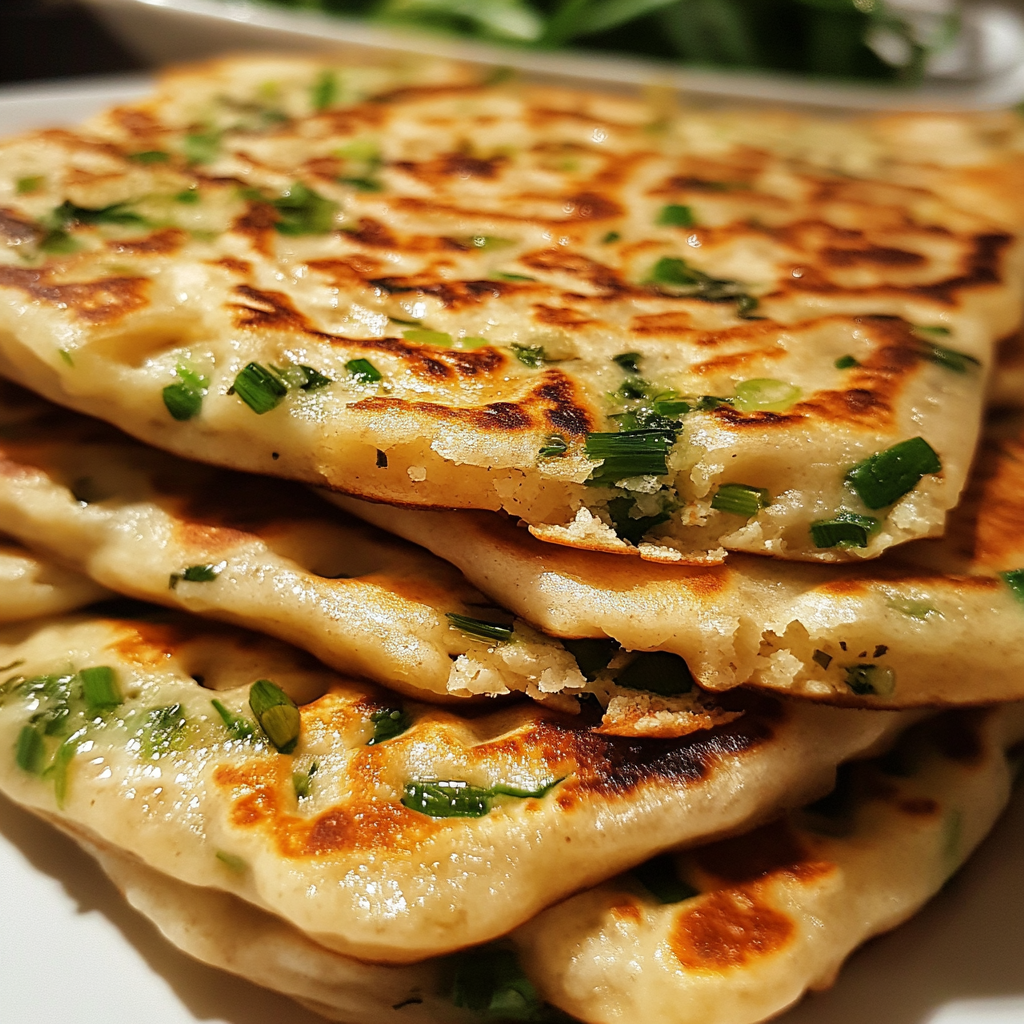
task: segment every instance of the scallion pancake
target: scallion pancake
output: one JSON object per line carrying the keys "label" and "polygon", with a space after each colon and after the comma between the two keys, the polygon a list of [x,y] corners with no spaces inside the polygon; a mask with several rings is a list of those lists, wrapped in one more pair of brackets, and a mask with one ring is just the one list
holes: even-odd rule
{"label": "scallion pancake", "polygon": [[110,592],[83,575],[39,558],[20,545],[6,540],[0,534],[0,622],[14,622],[63,612],[86,605],[110,596]]}
{"label": "scallion pancake", "polygon": [[216,62],[167,76],[153,98],[116,109],[80,131],[39,132],[0,145],[0,370],[30,388],[179,454],[236,469],[299,479],[375,500],[415,506],[504,509],[522,517],[544,540],[661,560],[721,562],[726,549],[821,561],[864,560],[911,538],[938,535],[967,477],[995,342],[1021,321],[1021,127],[1013,114],[830,120],[758,111],[679,111],[628,98],[513,83],[474,85],[462,69],[352,69],[309,58],[252,58]]}

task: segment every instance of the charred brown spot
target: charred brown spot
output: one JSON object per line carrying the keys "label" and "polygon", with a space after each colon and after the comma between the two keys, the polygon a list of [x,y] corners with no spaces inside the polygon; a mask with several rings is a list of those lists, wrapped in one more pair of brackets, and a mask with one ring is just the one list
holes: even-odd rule
{"label": "charred brown spot", "polygon": [[604,292],[611,294],[632,290],[623,281],[619,273],[612,268],[578,253],[573,252],[562,247],[553,247],[548,249],[527,254],[521,257],[521,262],[528,267],[541,270],[559,272],[586,280]]}
{"label": "charred brown spot", "polygon": [[369,352],[385,352],[399,359],[412,372],[431,380],[446,380],[454,377],[467,378],[483,377],[495,373],[507,363],[506,357],[496,349],[489,347],[468,351],[451,349],[393,338],[367,339],[331,338],[338,344],[348,349],[358,349]]}
{"label": "charred brown spot", "polygon": [[827,247],[821,250],[820,257],[826,264],[837,267],[850,267],[865,264],[890,267],[901,267],[920,266],[927,262],[926,258],[918,253],[891,247],[869,245],[859,248],[839,248]]}
{"label": "charred brown spot", "polygon": [[938,815],[941,809],[939,804],[934,799],[923,797],[906,798],[898,802],[897,806],[900,811],[908,815],[916,817],[932,817]]}
{"label": "charred brown spot", "polygon": [[112,110],[109,115],[125,132],[136,137],[144,137],[163,133],[164,127],[157,118],[145,110],[129,107],[117,107]]}
{"label": "charred brown spot", "polygon": [[741,967],[753,960],[779,952],[792,940],[796,927],[787,916],[762,901],[754,886],[748,889],[721,890],[705,895],[693,908],[680,911],[669,934],[670,947],[684,969],[714,971]]}
{"label": "charred brown spot", "polygon": [[252,264],[247,261],[233,257],[227,256],[211,261],[211,265],[220,267],[240,276],[246,277],[252,272]]}
{"label": "charred brown spot", "polygon": [[624,213],[622,207],[609,197],[595,192],[584,192],[566,198],[566,211],[573,219],[584,220],[602,220],[620,216]]}
{"label": "charred brown spot", "polygon": [[290,298],[281,292],[259,290],[248,285],[237,285],[234,293],[246,300],[244,304],[232,304],[231,308],[236,310],[235,324],[239,327],[268,330],[278,330],[311,334],[318,334],[300,312],[296,310]]}
{"label": "charred brown spot", "polygon": [[143,255],[169,255],[178,251],[185,243],[187,236],[185,232],[176,228],[165,228],[142,238],[132,239],[116,239],[106,243],[109,250],[120,254]]}
{"label": "charred brown spot", "polygon": [[106,646],[115,651],[125,660],[138,665],[149,666],[157,665],[170,659],[191,636],[177,624],[138,622],[124,622],[119,624],[122,628],[121,636]]}
{"label": "charred brown spot", "polygon": [[608,909],[610,914],[615,920],[633,923],[639,923],[642,918],[642,912],[640,907],[635,903],[620,903]]}
{"label": "charred brown spot", "polygon": [[35,298],[68,310],[77,317],[95,323],[112,322],[149,305],[148,293],[151,282],[145,277],[110,277],[88,282],[59,284],[49,283],[47,271],[0,266],[0,286],[16,288]]}
{"label": "charred brown spot", "polygon": [[643,335],[661,335],[688,334],[692,332],[692,316],[686,311],[673,311],[664,313],[643,315],[633,318],[630,327],[631,332]]}
{"label": "charred brown spot", "polygon": [[784,820],[761,827],[752,833],[711,844],[698,850],[695,855],[697,862],[704,871],[728,883],[735,884],[755,881],[767,875],[782,871],[796,873],[805,869],[808,856],[803,845]]}
{"label": "charred brown spot", "polygon": [[398,240],[391,231],[380,222],[372,218],[364,217],[359,219],[357,228],[346,232],[350,237],[366,246],[384,248],[394,248],[399,245]]}
{"label": "charred brown spot", "polygon": [[372,279],[367,283],[390,294],[402,294],[413,293],[424,296],[429,295],[438,299],[446,309],[455,309],[478,304],[489,299],[496,299],[507,292],[515,290],[515,285],[504,282],[486,280],[450,281],[439,280],[435,275],[422,274],[414,276],[399,278],[392,277]]}
{"label": "charred brown spot", "polygon": [[535,320],[545,324],[562,327],[579,327],[594,323],[594,319],[581,312],[565,307],[554,307],[543,304],[535,304],[533,307]]}
{"label": "charred brown spot", "polygon": [[14,211],[7,209],[0,209],[0,237],[11,243],[34,242],[40,239],[43,233],[39,226],[33,222],[22,217]]}

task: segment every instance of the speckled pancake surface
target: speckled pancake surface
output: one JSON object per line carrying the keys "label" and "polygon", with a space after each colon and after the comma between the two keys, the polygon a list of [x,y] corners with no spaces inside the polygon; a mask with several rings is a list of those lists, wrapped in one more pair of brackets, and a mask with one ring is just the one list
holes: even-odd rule
{"label": "speckled pancake surface", "polygon": [[515,935],[521,962],[543,997],[591,1024],[631,1021],[659,1024],[754,1024],[782,1012],[809,989],[829,987],[845,958],[862,942],[903,922],[941,888],[991,828],[1008,799],[1024,736],[1024,704],[946,716],[919,728],[881,760],[853,765],[831,797],[749,834],[644,865],[636,872],[573,898],[540,915]]}
{"label": "speckled pancake surface", "polygon": [[1024,699],[1024,432],[1018,415],[991,419],[969,486],[944,538],[914,542],[867,566],[821,566],[733,554],[724,566],[691,567],[644,564],[540,544],[510,520],[488,513],[415,511],[333,497],[345,508],[448,559],[488,596],[552,636],[613,640],[631,651],[660,650],[682,656],[699,685],[716,692],[747,683],[816,700],[875,708],[981,703]]}
{"label": "speckled pancake surface", "polygon": [[661,104],[551,88],[475,84],[458,68],[336,68],[304,57],[225,61],[169,75],[151,100],[118,109],[82,130],[35,133],[0,146],[0,371],[54,399],[104,418],[159,447],[229,467],[299,479],[390,503],[511,510],[547,540],[664,560],[719,562],[727,549],[829,561],[871,558],[892,544],[940,532],[968,471],[995,341],[1020,320],[1021,129],[1012,115],[889,117],[860,121],[817,121],[786,114],[676,111]]}
{"label": "speckled pancake surface", "polygon": [[744,694],[733,705],[742,715],[724,726],[680,739],[623,739],[596,732],[597,718],[562,715],[529,702],[461,714],[408,701],[342,677],[277,641],[151,608],[143,617],[78,616],[7,627],[0,634],[0,664],[9,665],[0,711],[0,786],[10,798],[98,841],[125,850],[182,882],[225,890],[276,914],[326,947],[369,961],[406,963],[496,938],[554,902],[672,846],[743,828],[828,790],[837,763],[885,741],[909,721],[906,714],[835,709]]}

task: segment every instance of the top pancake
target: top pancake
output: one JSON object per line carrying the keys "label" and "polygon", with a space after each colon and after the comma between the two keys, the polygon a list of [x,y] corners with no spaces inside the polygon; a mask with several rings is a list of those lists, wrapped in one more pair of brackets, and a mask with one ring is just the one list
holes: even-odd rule
{"label": "top pancake", "polygon": [[[296,478],[393,504],[512,510],[546,539],[666,560],[719,561],[729,549],[830,561],[873,557],[892,544],[941,531],[970,463],[993,344],[1020,320],[1021,131],[1011,115],[815,120],[784,114],[677,111],[664,104],[546,88],[475,84],[459,68],[335,68],[307,58],[253,58],[219,62],[170,75],[153,99],[114,111],[80,132],[40,132],[0,146],[0,228],[8,243],[0,265],[0,369],[24,384],[179,454],[236,468]],[[847,483],[850,468],[907,441],[903,466],[869,463]]]}

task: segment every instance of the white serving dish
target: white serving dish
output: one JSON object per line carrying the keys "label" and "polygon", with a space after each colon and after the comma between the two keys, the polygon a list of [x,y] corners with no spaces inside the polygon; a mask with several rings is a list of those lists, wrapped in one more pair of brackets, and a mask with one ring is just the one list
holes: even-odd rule
{"label": "white serving dish", "polygon": [[976,80],[930,80],[915,89],[815,81],[777,74],[692,70],[666,61],[583,52],[540,52],[396,29],[365,22],[234,0],[84,0],[121,40],[139,55],[156,65],[247,49],[307,50],[344,49],[368,52],[426,53],[489,65],[513,67],[531,75],[554,76],[579,83],[598,82],[626,87],[663,86],[705,95],[776,103],[803,104],[854,109],[991,109],[1024,102],[1024,20],[1011,6],[999,7],[999,0],[984,0],[967,17],[960,61],[990,63],[996,70]]}

